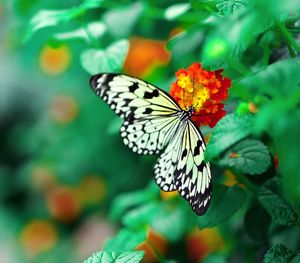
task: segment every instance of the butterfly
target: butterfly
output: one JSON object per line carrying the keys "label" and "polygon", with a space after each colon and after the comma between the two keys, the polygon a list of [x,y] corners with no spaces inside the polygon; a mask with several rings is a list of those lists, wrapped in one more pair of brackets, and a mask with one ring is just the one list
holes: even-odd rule
{"label": "butterfly", "polygon": [[90,84],[95,93],[107,103],[114,112],[124,120],[119,131],[124,143],[134,152],[141,154],[155,154],[162,153],[154,167],[155,180],[159,187],[164,191],[173,191],[177,190],[181,196],[189,202],[194,212],[199,215],[203,215],[207,211],[210,201],[212,188],[211,179],[210,164],[204,161],[205,142],[199,128],[192,122],[191,117],[196,109],[191,105],[185,110],[181,109],[175,100],[167,93],[151,84],[140,79],[121,74],[107,73],[101,73],[91,77]]}

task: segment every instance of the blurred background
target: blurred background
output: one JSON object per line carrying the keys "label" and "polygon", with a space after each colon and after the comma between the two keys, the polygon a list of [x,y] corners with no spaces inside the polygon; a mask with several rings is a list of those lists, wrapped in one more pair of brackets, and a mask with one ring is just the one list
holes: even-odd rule
{"label": "blurred background", "polygon": [[[138,211],[147,229],[146,236],[137,240],[135,245],[124,250],[140,249],[148,252],[144,262],[167,262],[166,258],[175,260],[171,262],[262,262],[264,254],[271,245],[282,243],[293,249],[299,249],[299,229],[290,222],[270,227],[271,217],[248,193],[251,186],[258,187],[273,176],[283,176],[285,195],[299,208],[300,181],[295,173],[299,158],[299,130],[299,91],[299,64],[296,58],[299,53],[299,1],[262,1],[258,6],[253,0],[229,1],[200,0],[184,1],[122,0],[118,1],[94,0],[1,0],[0,5],[0,225],[0,263],[27,262],[81,262],[93,253],[102,249],[106,240],[117,235],[120,229],[135,229],[136,215],[122,219],[121,214],[130,207],[147,203],[155,195],[161,207],[170,202],[179,202],[178,211],[172,214],[173,221],[164,214],[148,223],[150,207]],[[233,83],[226,107],[228,113],[250,114],[254,119],[254,128],[250,133],[268,147],[267,157],[256,162],[266,164],[259,179],[250,176],[249,183],[228,167],[228,163],[213,162],[214,180],[228,187],[241,183],[247,195],[240,194],[244,205],[230,220],[216,227],[198,230],[196,216],[192,215],[187,204],[161,192],[153,183],[153,165],[158,156],[137,156],[124,146],[119,135],[120,120],[105,103],[95,96],[89,86],[90,75],[102,72],[123,72],[146,80],[168,91],[177,70],[199,61],[208,70],[224,69],[223,75],[231,78]],[[253,72],[260,72],[263,83],[253,77]],[[285,59],[284,63],[267,69],[274,63]],[[278,161],[283,155],[282,168],[278,170]],[[208,127],[202,127],[204,134],[212,132]],[[239,198],[237,193],[230,201],[235,202]],[[243,226],[246,219],[249,228]]]}

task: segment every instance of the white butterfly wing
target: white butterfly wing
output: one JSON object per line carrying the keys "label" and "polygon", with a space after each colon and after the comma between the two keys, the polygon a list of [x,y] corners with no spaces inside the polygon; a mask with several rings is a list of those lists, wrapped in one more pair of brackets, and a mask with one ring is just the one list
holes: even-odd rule
{"label": "white butterfly wing", "polygon": [[165,92],[150,84],[139,79],[120,74],[108,74],[104,73],[93,76],[90,82],[92,87],[96,94],[102,98],[124,121],[120,130],[124,143],[135,152],[142,154],[152,154],[157,153],[164,148],[171,137],[180,121],[178,117],[182,111],[175,101]]}
{"label": "white butterfly wing", "polygon": [[189,120],[185,120],[180,126],[164,152],[159,159],[155,166],[155,179],[157,184],[165,191],[172,191],[177,190],[190,204],[195,212],[199,215],[201,215],[205,213],[209,205],[211,196],[211,176],[209,163],[204,162],[204,158],[205,144],[202,136],[198,128]]}
{"label": "white butterfly wing", "polygon": [[177,164],[174,175],[174,181],[176,188],[182,197],[184,197],[190,204],[195,212],[199,215],[201,215],[205,213],[209,205],[211,197],[211,187],[212,189],[210,167],[209,163],[204,161],[205,143],[200,131],[191,120],[187,120],[187,124],[182,136],[182,140],[179,142],[181,150],[180,153],[180,157]]}

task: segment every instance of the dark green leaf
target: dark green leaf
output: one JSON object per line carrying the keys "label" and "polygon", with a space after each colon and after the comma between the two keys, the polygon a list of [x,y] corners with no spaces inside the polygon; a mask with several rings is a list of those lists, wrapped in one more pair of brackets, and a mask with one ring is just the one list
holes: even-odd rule
{"label": "dark green leaf", "polygon": [[292,262],[296,263],[298,261],[293,261],[293,259],[296,255],[297,257],[297,252],[294,251],[288,248],[281,244],[279,244],[270,248],[267,252],[264,257],[264,263],[287,263]]}
{"label": "dark green leaf", "polygon": [[271,218],[269,214],[258,204],[255,204],[250,207],[246,213],[244,221],[245,228],[248,235],[251,239],[257,243],[262,243],[268,240],[269,227],[270,227],[271,222]]}
{"label": "dark green leaf", "polygon": [[96,74],[100,72],[116,72],[120,71],[125,60],[126,55],[128,50],[128,40],[120,40],[110,45],[107,49],[103,50],[99,49],[89,49],[83,52],[80,57],[81,63],[83,67],[88,73],[92,74]]}
{"label": "dark green leaf", "polygon": [[217,12],[216,3],[218,1],[214,0],[190,0],[192,8],[195,10],[200,12],[207,11],[211,13],[213,12]]}
{"label": "dark green leaf", "polygon": [[144,253],[143,251],[131,251],[119,253],[107,251],[101,251],[92,255],[91,257],[84,261],[84,263],[134,263],[139,262],[142,260]]}
{"label": "dark green leaf", "polygon": [[236,212],[240,209],[244,202],[246,198],[246,194],[244,190],[238,186],[228,187],[224,185],[216,184],[212,186],[213,188],[212,198],[210,206],[207,212],[202,216],[198,218],[198,224],[200,228],[204,228],[211,227],[215,226],[227,220]]}
{"label": "dark green leaf", "polygon": [[236,169],[244,173],[251,174],[251,175],[258,174],[265,172],[271,163],[270,154],[267,147],[261,142],[257,140],[251,139],[246,139],[233,146],[230,150],[226,152],[224,157],[220,163],[221,164],[226,166],[227,165]]}
{"label": "dark green leaf", "polygon": [[278,192],[278,182],[276,178],[270,180],[259,189],[258,194],[258,199],[263,207],[264,207],[271,216],[273,221],[281,225],[288,225],[290,226],[295,225],[299,225],[299,219],[297,214],[294,208],[289,201],[284,198],[281,193]]}
{"label": "dark green leaf", "polygon": [[208,161],[216,157],[225,150],[232,145],[243,139],[249,135],[251,131],[251,127],[253,118],[251,115],[244,115],[240,116],[236,114],[229,114],[222,119],[221,119],[213,130],[212,135],[211,133],[211,138],[207,146],[205,157]]}

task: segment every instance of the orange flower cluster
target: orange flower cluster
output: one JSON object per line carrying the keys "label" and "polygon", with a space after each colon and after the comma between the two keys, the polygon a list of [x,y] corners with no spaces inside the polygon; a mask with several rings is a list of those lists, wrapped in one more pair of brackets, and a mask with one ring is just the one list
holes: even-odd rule
{"label": "orange flower cluster", "polygon": [[177,81],[171,84],[170,94],[178,103],[181,108],[185,110],[192,105],[195,109],[195,111],[191,118],[198,126],[203,125],[207,125],[213,128],[221,118],[225,116],[226,112],[224,109],[223,101],[227,99],[228,95],[228,89],[231,85],[231,79],[222,76],[223,69],[212,71],[208,71],[202,68],[201,63],[192,63],[187,70],[183,69],[178,70],[176,73]]}

